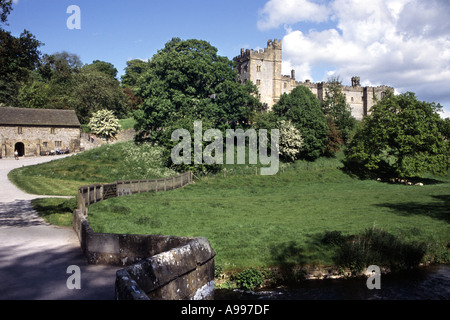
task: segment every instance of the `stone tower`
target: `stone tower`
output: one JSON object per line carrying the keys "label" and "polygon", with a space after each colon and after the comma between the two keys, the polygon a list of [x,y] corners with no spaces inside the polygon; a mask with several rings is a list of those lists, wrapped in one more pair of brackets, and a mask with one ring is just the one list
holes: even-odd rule
{"label": "stone tower", "polygon": [[248,80],[252,81],[258,88],[260,101],[270,107],[276,103],[281,95],[282,81],[282,44],[281,40],[276,39],[267,41],[267,48],[258,50],[241,49],[241,54],[233,59],[237,62],[238,81],[244,83]]}

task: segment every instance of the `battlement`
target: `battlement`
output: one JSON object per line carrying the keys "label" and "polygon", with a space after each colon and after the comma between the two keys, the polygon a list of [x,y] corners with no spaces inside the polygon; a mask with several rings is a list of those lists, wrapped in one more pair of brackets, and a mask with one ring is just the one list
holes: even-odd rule
{"label": "battlement", "polygon": [[267,48],[271,48],[272,47],[274,49],[281,49],[282,47],[282,40],[276,39],[272,40],[268,40],[267,44]]}
{"label": "battlement", "polygon": [[251,58],[264,59],[265,55],[270,54],[271,54],[276,50],[281,50],[282,48],[282,40],[276,39],[272,39],[274,40],[268,40],[266,48],[257,50],[251,49],[247,49],[241,48],[240,55],[234,58],[234,60],[240,61],[245,60]]}

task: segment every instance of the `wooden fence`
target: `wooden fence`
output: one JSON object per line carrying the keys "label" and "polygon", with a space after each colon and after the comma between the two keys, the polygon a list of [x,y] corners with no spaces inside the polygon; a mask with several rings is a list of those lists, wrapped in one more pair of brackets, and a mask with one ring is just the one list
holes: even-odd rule
{"label": "wooden fence", "polygon": [[88,205],[111,198],[145,192],[153,192],[166,191],[180,188],[192,183],[193,175],[191,171],[174,177],[158,179],[119,181],[109,184],[98,184],[83,186],[78,189],[77,202],[78,200],[78,209],[82,212],[84,216],[88,216]]}

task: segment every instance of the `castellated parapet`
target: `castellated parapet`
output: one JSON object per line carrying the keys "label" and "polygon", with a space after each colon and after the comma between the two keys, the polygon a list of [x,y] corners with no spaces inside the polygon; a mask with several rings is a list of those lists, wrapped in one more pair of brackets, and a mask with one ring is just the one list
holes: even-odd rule
{"label": "castellated parapet", "polygon": [[[267,41],[267,48],[258,50],[246,49],[241,49],[241,54],[234,58],[238,74],[238,82],[245,83],[248,79],[258,87],[258,99],[270,109],[275,104],[279,101],[281,95],[284,93],[288,94],[296,87],[300,85],[308,87],[319,100],[323,101],[327,91],[327,82],[312,83],[309,79],[303,82],[295,80],[295,70],[292,70],[290,75],[282,75],[282,41],[277,39]],[[362,87],[360,83],[360,77],[356,76],[351,78],[351,86],[342,86],[342,89],[352,110],[352,115],[359,120],[370,113],[370,109],[374,105],[376,100],[381,98],[389,91],[393,92],[393,88],[385,85],[374,87]]]}

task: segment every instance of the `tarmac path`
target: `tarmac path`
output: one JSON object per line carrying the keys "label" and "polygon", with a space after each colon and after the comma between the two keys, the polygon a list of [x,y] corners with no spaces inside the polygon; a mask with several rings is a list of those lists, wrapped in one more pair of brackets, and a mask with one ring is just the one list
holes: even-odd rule
{"label": "tarmac path", "polygon": [[[114,292],[115,274],[119,267],[88,265],[83,255],[77,235],[71,227],[56,227],[45,222],[32,207],[31,200],[45,197],[25,193],[10,182],[7,176],[10,171],[16,168],[51,161],[65,156],[22,158],[20,160],[8,159],[0,159],[0,300],[109,300],[114,298]],[[73,265],[78,266],[80,270],[81,289],[69,289],[67,283],[72,283],[72,272],[67,273],[67,268]]]}

